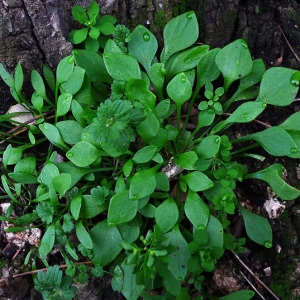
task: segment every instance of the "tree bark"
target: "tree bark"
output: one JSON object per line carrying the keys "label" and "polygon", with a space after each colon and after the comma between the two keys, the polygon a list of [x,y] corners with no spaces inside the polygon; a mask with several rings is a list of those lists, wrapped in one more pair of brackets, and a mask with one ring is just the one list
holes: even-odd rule
{"label": "tree bark", "polygon": [[[279,63],[277,59],[283,56],[283,65],[299,69],[300,63],[295,54],[300,55],[300,4],[295,0],[227,0],[207,0],[203,1],[175,0],[98,0],[101,10],[101,14],[111,14],[117,17],[118,22],[125,24],[132,29],[139,24],[145,25],[156,35],[162,47],[162,31],[164,26],[172,17],[189,10],[195,10],[199,20],[200,34],[199,41],[213,47],[221,47],[238,38],[244,38],[247,42],[254,58],[262,58],[268,67],[275,63]],[[86,7],[90,4],[91,0],[70,0],[66,1],[54,0],[1,0],[0,5],[0,61],[11,73],[19,61],[22,65],[28,78],[31,70],[35,69],[40,70],[44,63],[54,69],[62,57],[70,54],[72,46],[67,40],[68,33],[78,25],[73,19],[71,13],[72,6],[76,4]],[[4,112],[3,98],[8,99],[9,94],[5,85],[0,80],[0,89],[2,93],[0,109],[0,113]],[[291,45],[287,45],[286,38]],[[285,32],[285,39],[282,32]]]}

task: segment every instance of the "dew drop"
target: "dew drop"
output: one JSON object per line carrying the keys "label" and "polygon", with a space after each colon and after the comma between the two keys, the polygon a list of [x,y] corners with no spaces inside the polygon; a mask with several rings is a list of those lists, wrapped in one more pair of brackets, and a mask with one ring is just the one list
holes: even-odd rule
{"label": "dew drop", "polygon": [[108,227],[113,227],[117,225],[114,223],[108,223]]}
{"label": "dew drop", "polygon": [[72,156],[73,158],[73,153],[72,152],[68,152],[67,155],[67,157],[71,158]]}
{"label": "dew drop", "polygon": [[184,83],[186,82],[186,77],[184,76],[181,77],[181,82]]}
{"label": "dew drop", "polygon": [[298,149],[296,148],[291,148],[291,150],[290,150],[292,154],[294,154],[298,152]]}
{"label": "dew drop", "polygon": [[144,28],[143,25],[138,25],[138,28],[141,30]]}
{"label": "dew drop", "polygon": [[212,108],[209,108],[208,111],[209,114],[212,114],[216,111]]}
{"label": "dew drop", "polygon": [[105,53],[107,54],[104,54],[105,59],[106,58],[109,58],[109,54]]}
{"label": "dew drop", "polygon": [[267,240],[264,244],[265,247],[267,248],[271,248],[272,246],[272,242],[268,241]]}
{"label": "dew drop", "polygon": [[72,55],[68,60],[68,61],[70,64],[74,63],[75,59]]}
{"label": "dew drop", "polygon": [[216,137],[214,140],[215,143],[219,143],[220,139],[220,137]]}
{"label": "dew drop", "polygon": [[186,17],[189,21],[190,20],[193,18],[194,12],[190,11],[192,12],[188,12],[186,13]]}
{"label": "dew drop", "polygon": [[181,283],[183,279],[182,278],[182,277],[179,277],[178,279]]}
{"label": "dew drop", "polygon": [[291,80],[291,84],[296,87],[300,86],[299,85],[299,81],[294,79],[295,80]]}
{"label": "dew drop", "polygon": [[211,189],[214,185],[214,183],[210,183],[209,186]]}
{"label": "dew drop", "polygon": [[248,49],[248,47],[247,43],[243,40],[241,42],[244,48],[247,49]]}
{"label": "dew drop", "polygon": [[201,224],[198,226],[198,229],[205,229],[205,225]]}
{"label": "dew drop", "polygon": [[148,33],[144,33],[143,36],[144,41],[148,42],[150,39],[150,35]]}
{"label": "dew drop", "polygon": [[266,108],[267,106],[266,102],[265,104],[264,102],[262,105],[263,108]]}
{"label": "dew drop", "polygon": [[35,92],[35,96],[38,97],[39,97],[39,93],[37,92]]}
{"label": "dew drop", "polygon": [[138,200],[138,195],[136,194],[132,194],[130,198],[132,200]]}

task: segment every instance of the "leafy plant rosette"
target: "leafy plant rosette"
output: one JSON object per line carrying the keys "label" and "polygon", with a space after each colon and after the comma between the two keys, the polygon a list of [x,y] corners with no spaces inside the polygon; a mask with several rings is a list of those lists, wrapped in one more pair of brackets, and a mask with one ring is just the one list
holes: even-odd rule
{"label": "leafy plant rosette", "polygon": [[[90,20],[82,8],[74,7],[73,14],[87,29],[72,33],[70,38],[84,45],[85,49],[74,49],[71,55],[61,60],[54,75],[46,65],[43,69],[43,77],[36,71],[32,72],[31,79],[34,92],[30,100],[26,100],[22,93],[24,77],[21,65],[17,66],[14,75],[10,75],[0,63],[0,75],[10,88],[14,98],[35,116],[35,124],[20,124],[27,128],[28,140],[18,146],[15,139],[11,139],[2,156],[5,171],[1,177],[3,189],[11,200],[11,207],[1,219],[15,224],[9,230],[19,231],[36,225],[45,231],[37,249],[33,248],[26,259],[40,257],[48,267],[47,257],[54,246],[59,248],[67,265],[66,274],[82,282],[87,281],[89,268],[95,276],[102,276],[106,272],[112,275],[112,287],[129,299],[154,299],[149,290],[161,290],[160,299],[186,299],[190,297],[186,284],[193,286],[190,291],[202,291],[206,272],[212,272],[218,259],[229,249],[242,252],[245,238],[238,239],[231,234],[231,216],[239,212],[243,216],[247,237],[261,246],[272,247],[272,230],[266,219],[249,211],[241,205],[235,192],[236,183],[251,179],[259,179],[266,182],[281,199],[292,200],[300,196],[300,191],[287,184],[281,177],[284,167],[277,163],[254,173],[248,173],[246,167],[237,161],[240,156],[262,159],[254,150],[261,146],[268,155],[300,158],[299,112],[294,113],[282,123],[238,138],[229,137],[226,133],[230,125],[255,121],[268,105],[285,106],[292,103],[298,91],[300,72],[288,68],[276,67],[266,70],[262,60],[252,60],[245,40],[239,39],[222,48],[211,49],[206,45],[197,45],[198,25],[195,13],[191,11],[172,19],[163,29],[164,47],[159,55],[157,39],[146,27],[139,25],[131,33],[123,26],[114,26],[115,20],[110,16],[100,18],[94,1],[88,9]],[[49,275],[53,282],[61,281],[61,275],[56,268],[47,275],[40,275],[35,280],[38,290]],[[246,290],[237,292],[220,299],[250,299],[255,293]],[[32,149],[41,142],[49,144],[46,154],[33,154]],[[11,214],[14,205],[22,206],[25,213],[14,219]],[[15,114],[1,115],[1,122],[5,122]],[[74,264],[79,261],[91,260],[94,265]]]}

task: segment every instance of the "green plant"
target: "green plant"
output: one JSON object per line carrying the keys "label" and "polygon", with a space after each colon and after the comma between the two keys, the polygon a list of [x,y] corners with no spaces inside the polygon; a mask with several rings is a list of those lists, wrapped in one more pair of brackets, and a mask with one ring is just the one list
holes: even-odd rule
{"label": "green plant", "polygon": [[40,270],[37,275],[34,279],[34,288],[38,291],[43,295],[44,299],[56,299],[54,300],[63,299],[61,300],[67,299],[71,299],[75,296],[76,288],[70,286],[72,282],[72,278],[68,276],[62,276],[62,272],[57,265],[48,268],[46,272]]}
{"label": "green plant", "polygon": [[[158,45],[155,36],[141,24],[130,33],[123,26],[115,27],[114,36],[122,36],[120,44],[111,39],[106,40],[102,51],[99,47],[76,49],[60,62],[54,75],[48,67],[43,67],[43,77],[34,70],[31,77],[34,92],[30,102],[22,96],[23,74],[21,66],[17,66],[14,76],[10,75],[0,63],[0,76],[11,87],[12,95],[36,117],[35,124],[27,125],[29,141],[19,147],[9,143],[2,156],[5,173],[1,176],[3,188],[14,204],[24,207],[24,215],[15,219],[10,218],[10,211],[1,219],[10,220],[22,231],[33,222],[45,230],[39,246],[39,255],[47,266],[47,256],[55,245],[59,247],[68,267],[65,273],[76,280],[87,281],[87,267],[78,267],[70,259],[78,260],[84,256],[93,262],[92,273],[101,277],[105,271],[113,275],[112,287],[129,299],[136,299],[141,295],[146,299],[152,299],[148,292],[153,289],[162,290],[162,299],[179,299],[190,296],[183,283],[187,282],[197,290],[203,291],[204,272],[211,272],[226,249],[243,250],[244,239],[237,240],[231,233],[231,216],[240,210],[248,237],[255,242],[268,248],[272,246],[272,230],[267,220],[245,209],[239,202],[235,193],[236,183],[248,179],[259,179],[267,182],[278,196],[287,201],[300,196],[300,191],[287,184],[281,177],[284,167],[277,163],[254,173],[248,173],[247,169],[240,161],[241,157],[263,159],[262,152],[254,153],[259,145],[270,155],[299,158],[300,132],[298,128],[300,113],[294,113],[281,124],[237,138],[229,134],[231,125],[255,121],[268,105],[281,106],[290,105],[298,91],[300,71],[279,67],[266,70],[262,60],[252,60],[246,42],[239,39],[220,49],[209,50],[207,45],[195,46],[198,36],[198,23],[194,12],[190,11],[171,20],[164,28],[164,49],[157,55]],[[101,31],[99,10],[93,1],[88,10],[89,20],[82,8],[74,7],[73,12],[74,18],[87,27],[74,33],[72,39],[82,42],[97,29]],[[47,153],[36,157],[30,149],[47,140],[48,146]],[[250,291],[238,291],[239,299],[250,299],[254,294]],[[114,22],[109,16],[107,26],[112,29]],[[236,299],[237,293],[220,299]],[[6,122],[11,116],[2,116],[1,122]],[[75,233],[79,243],[71,242]]]}

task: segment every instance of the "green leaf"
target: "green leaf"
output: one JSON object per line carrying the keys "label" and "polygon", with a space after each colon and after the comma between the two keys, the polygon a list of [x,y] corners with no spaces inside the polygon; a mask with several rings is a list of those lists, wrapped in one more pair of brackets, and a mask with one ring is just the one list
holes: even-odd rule
{"label": "green leaf", "polygon": [[18,94],[21,93],[22,88],[23,86],[24,80],[24,76],[22,68],[20,63],[18,63],[16,67],[14,75],[15,87],[16,91]]}
{"label": "green leaf", "polygon": [[[216,248],[223,249],[224,239],[223,240],[224,234],[223,227],[219,220],[215,217],[211,215],[210,214],[206,229],[209,235],[209,241],[207,245],[205,246],[209,247],[213,247]],[[220,258],[221,254],[219,257]]]}
{"label": "green leaf", "polygon": [[46,89],[44,83],[44,82],[41,76],[37,71],[33,70],[31,73],[31,82],[33,87],[38,94],[40,96],[45,99],[48,99],[46,93]]}
{"label": "green leaf", "polygon": [[189,81],[184,73],[180,73],[175,76],[169,83],[167,87],[167,92],[169,97],[176,103],[177,107],[181,107],[185,101],[186,101],[191,97],[192,93],[192,89],[191,85]]}
{"label": "green leaf", "polygon": [[96,18],[99,14],[100,10],[99,6],[96,1],[92,1],[88,8],[88,15],[91,21],[97,20],[96,19]]}
{"label": "green leaf", "polygon": [[2,63],[0,63],[0,76],[5,83],[7,85],[12,89],[14,89],[15,85],[13,76],[5,70],[5,69]]}
{"label": "green leaf", "polygon": [[110,201],[108,212],[108,216],[107,220],[109,227],[114,226],[131,221],[136,215],[138,206],[138,201],[132,200],[129,197],[129,192],[130,191],[126,190],[118,193],[113,196]]}
{"label": "green leaf", "polygon": [[177,74],[186,71],[190,70],[194,68],[198,65],[200,59],[204,54],[208,52],[209,46],[207,45],[200,45],[202,46],[197,46],[190,49],[184,51],[177,55],[175,59],[173,60],[171,65],[168,69],[167,73],[168,77],[172,77]]}
{"label": "green leaf", "polygon": [[227,118],[225,122],[226,124],[231,123],[245,123],[250,122],[254,120],[263,112],[266,107],[266,105],[259,102],[247,102],[242,104]]}
{"label": "green leaf", "polygon": [[54,210],[53,206],[47,203],[41,202],[42,203],[38,203],[38,204],[36,207],[36,212],[41,220],[47,224],[49,225],[52,223],[53,219]]}
{"label": "green leaf", "polygon": [[73,145],[81,141],[81,134],[83,130],[83,127],[77,122],[73,120],[68,120],[64,121],[61,121],[56,123],[56,127],[58,128],[61,135],[65,143]]}
{"label": "green leaf", "polygon": [[6,169],[7,165],[12,165],[17,163],[21,159],[23,151],[21,148],[14,148],[10,143],[6,148],[3,154],[2,161]]}
{"label": "green leaf", "polygon": [[32,156],[27,156],[19,161],[16,165],[14,169],[14,172],[18,173],[33,174],[36,168],[36,158]]}
{"label": "green leaf", "polygon": [[142,25],[138,25],[131,34],[131,38],[128,44],[128,50],[131,55],[141,64],[142,64],[145,69],[147,73],[149,73],[150,67],[158,47],[157,41],[155,37],[147,28]]}
{"label": "green leaf", "polygon": [[282,172],[284,171],[284,167],[280,164],[273,164],[267,168],[257,172],[248,174],[245,174],[245,179],[259,179],[264,181],[268,183],[277,196],[284,200],[293,200],[300,196],[300,190],[296,189],[293,187],[287,184],[281,177]]}
{"label": "green leaf", "polygon": [[48,85],[53,93],[55,93],[55,78],[53,73],[49,66],[45,65],[43,67],[43,75]]}
{"label": "green leaf", "polygon": [[39,128],[49,141],[56,146],[63,149],[63,150],[68,149],[68,147],[64,142],[61,136],[59,131],[54,125],[50,123],[44,122],[44,123],[39,125]]}
{"label": "green leaf", "polygon": [[219,51],[216,57],[216,63],[222,73],[224,77],[224,88],[226,92],[232,83],[236,80],[245,76],[251,72],[252,66],[252,59],[247,45],[245,41],[241,39],[239,39],[229,44]]}
{"label": "green leaf", "polygon": [[39,253],[41,257],[42,258],[46,258],[46,257],[50,252],[52,249],[54,245],[55,237],[55,225],[53,224],[51,224],[47,229],[42,238],[39,245]]}
{"label": "green leaf", "polygon": [[220,297],[219,300],[237,300],[235,299],[244,300],[248,300],[252,298],[255,294],[252,290],[241,290],[234,292],[226,296]]}
{"label": "green leaf", "polygon": [[198,158],[197,154],[193,151],[187,151],[189,152],[181,153],[177,154],[174,158],[173,160],[176,165],[183,169],[190,170],[195,170],[194,165]]}
{"label": "green leaf", "polygon": [[37,178],[36,176],[24,173],[19,173],[16,172],[12,173],[8,173],[8,176],[16,182],[22,183],[25,184],[34,184],[38,183]]}
{"label": "green leaf", "polygon": [[82,221],[80,221],[76,226],[76,235],[81,244],[87,248],[88,249],[92,249],[93,247],[93,242],[89,234],[86,229],[82,223]]}
{"label": "green leaf", "polygon": [[75,66],[73,71],[69,78],[65,82],[61,84],[60,89],[62,94],[65,93],[69,93],[73,95],[75,95],[80,89],[82,85],[84,80],[85,70],[82,68],[78,66]]}
{"label": "green leaf", "polygon": [[71,201],[70,206],[70,210],[72,215],[75,220],[78,220],[80,211],[81,210],[82,198],[82,193],[78,193]]}
{"label": "green leaf", "polygon": [[277,156],[283,156],[291,154],[296,151],[297,153],[298,148],[295,142],[289,134],[282,127],[276,126],[268,128],[263,131],[251,134],[241,138],[244,140],[254,140],[260,144],[266,151],[272,155]]}
{"label": "green leaf", "polygon": [[75,165],[80,167],[84,167],[88,166],[98,159],[101,155],[102,151],[92,144],[86,141],[80,141],[71,148],[66,154],[66,155]]}
{"label": "green leaf", "polygon": [[56,115],[57,117],[64,116],[69,110],[71,106],[72,96],[72,94],[68,93],[63,93],[65,94],[61,94],[58,98],[57,103]]}
{"label": "green leaf", "polygon": [[215,135],[211,135],[204,138],[196,149],[196,153],[197,153],[199,157],[201,157],[205,159],[209,159],[213,157],[218,153],[220,148],[221,140],[220,136]]}
{"label": "green leaf", "polygon": [[[253,89],[253,87],[256,83],[260,82],[265,72],[266,68],[263,61],[261,59],[257,59],[252,62],[252,67],[251,72],[247,75],[241,78],[239,86],[237,90],[234,94],[229,101],[231,103],[234,101],[244,99],[246,94],[247,95],[246,91],[256,92],[256,89]],[[252,98],[248,99],[252,99],[256,97],[258,95],[254,94],[256,95]],[[252,93],[249,93],[249,98],[251,94]]]}
{"label": "green leaf", "polygon": [[87,21],[88,21],[87,18],[86,13],[83,7],[76,5],[75,4],[72,8],[72,14],[74,19],[80,23],[83,24]]}
{"label": "green leaf", "polygon": [[218,54],[220,50],[219,48],[216,48],[212,50],[205,53],[201,56],[197,66],[197,88],[199,89],[204,86],[208,83],[211,82],[219,77],[220,73],[220,71],[216,63],[215,62],[216,57]]}
{"label": "green leaf", "polygon": [[187,242],[186,241],[182,235],[179,229],[178,225],[174,226],[176,227],[173,227],[172,231],[166,234],[165,235],[167,239],[167,240],[162,243],[166,245],[167,246],[171,246],[175,247],[176,250],[169,255],[169,257],[168,268],[176,279],[180,281],[184,280],[185,276],[186,276],[188,271],[188,266],[187,268],[188,261],[191,255],[189,251]]}
{"label": "green leaf", "polygon": [[137,283],[137,276],[135,272],[134,265],[135,264],[126,264],[124,260],[121,266],[124,275],[121,293],[124,295],[126,299],[131,299],[133,300],[138,299],[143,289],[145,288],[144,285],[138,284]]}
{"label": "green leaf", "polygon": [[117,255],[121,252],[122,248],[120,244],[122,241],[122,237],[117,227],[113,227],[109,228],[107,224],[107,220],[103,220],[103,221],[94,226],[90,231],[90,235],[94,245],[93,252],[93,259],[103,267],[107,265],[115,259]]}
{"label": "green leaf", "polygon": [[187,48],[197,41],[199,33],[199,28],[196,15],[193,11],[190,11],[178,16],[167,23],[164,29],[163,33],[164,41],[165,45],[161,56],[161,60],[164,64],[168,60],[171,55],[182,50]]}
{"label": "green leaf", "polygon": [[268,69],[264,74],[260,86],[260,92],[258,96],[257,101],[278,106],[285,106],[291,104],[294,100],[297,94],[299,88],[298,86],[294,86],[291,82],[292,75],[294,74],[295,70],[290,69],[282,67],[276,67]]}
{"label": "green leaf", "polygon": [[136,163],[145,163],[149,161],[153,158],[157,151],[157,147],[153,146],[145,146],[145,147],[137,151],[135,155],[133,157],[133,161]]}
{"label": "green leaf", "polygon": [[161,230],[165,233],[167,232],[174,227],[178,220],[179,215],[178,208],[174,200],[170,197],[163,202],[158,206],[155,212],[155,220]]}
{"label": "green leaf", "polygon": [[64,197],[63,196],[71,186],[71,175],[67,173],[63,173],[56,176],[52,179],[52,183],[55,190],[57,192],[60,194],[60,198]]}
{"label": "green leaf", "polygon": [[295,131],[300,132],[300,126],[299,128],[300,120],[300,112],[295,112],[290,116],[283,122],[278,126],[289,132],[290,131]]}
{"label": "green leaf", "polygon": [[73,56],[67,56],[60,61],[57,67],[56,73],[56,77],[57,85],[59,85],[67,80],[72,73],[73,72],[74,64],[74,60]]}
{"label": "green leaf", "polygon": [[271,246],[268,244],[272,243],[272,230],[270,225],[266,219],[251,212],[246,209],[242,206],[238,204],[238,207],[243,217],[243,218],[245,225],[246,232],[248,236],[250,239],[258,244],[263,245],[269,248]]}
{"label": "green leaf", "polygon": [[156,136],[159,130],[160,126],[159,121],[153,112],[148,112],[146,118],[136,127],[137,131],[142,138],[146,141]]}
{"label": "green leaf", "polygon": [[155,173],[156,175],[156,170],[155,168],[151,168],[146,170],[140,171],[134,174],[131,181],[129,191],[129,195],[130,199],[135,200],[137,200],[145,197],[153,193],[155,189],[156,185],[156,180]]}
{"label": "green leaf", "polygon": [[210,215],[208,206],[205,203],[197,193],[189,189],[188,193],[184,207],[184,210],[187,217],[194,226],[196,228],[202,227],[207,225],[209,219],[209,215]]}
{"label": "green leaf", "polygon": [[182,176],[182,178],[188,185],[191,190],[195,192],[207,190],[213,186],[213,182],[203,173],[199,171],[193,171],[195,172],[191,172],[184,176]]}
{"label": "green leaf", "polygon": [[155,109],[156,97],[153,93],[149,91],[147,82],[141,79],[130,79],[127,84],[126,87],[126,94],[128,98],[128,100],[132,101],[136,100],[140,102],[152,111],[156,110]]}
{"label": "green leaf", "polygon": [[103,58],[97,53],[96,53],[92,51],[76,49],[72,53],[75,59],[76,63],[76,65],[84,69],[89,78],[91,82],[104,82],[111,83],[111,78],[108,73],[104,64]]}
{"label": "green leaf", "polygon": [[59,175],[59,169],[53,164],[49,162],[47,163],[46,163],[41,172],[38,179],[39,179],[39,182],[41,182],[47,186],[49,187],[52,182],[52,179],[57,176]]}
{"label": "green leaf", "polygon": [[116,80],[127,81],[130,79],[141,79],[141,72],[138,63],[136,59],[128,55],[121,53],[105,53],[104,56],[104,62],[107,70],[111,77],[112,77]]}
{"label": "green leaf", "polygon": [[110,35],[114,33],[115,27],[111,22],[104,22],[104,23],[97,25],[97,27],[101,32],[102,33],[105,35]]}
{"label": "green leaf", "polygon": [[152,83],[153,87],[154,87],[159,99],[163,100],[163,88],[166,71],[164,68],[164,64],[162,63],[154,63],[151,67],[149,73],[149,77]]}

